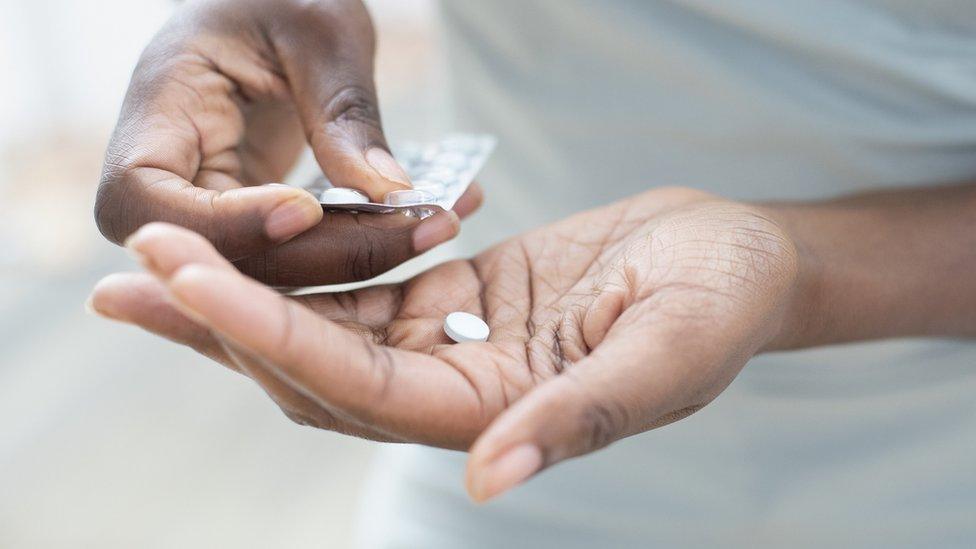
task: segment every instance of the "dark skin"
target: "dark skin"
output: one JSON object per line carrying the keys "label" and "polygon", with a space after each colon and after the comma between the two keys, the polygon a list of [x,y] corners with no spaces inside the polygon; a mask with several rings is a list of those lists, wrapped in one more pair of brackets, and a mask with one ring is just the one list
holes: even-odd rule
{"label": "dark skin", "polygon": [[[716,398],[755,353],[879,337],[976,335],[976,281],[966,275],[976,269],[976,186],[967,185],[916,191],[895,191],[811,204],[750,205],[687,189],[657,189],[616,204],[588,211],[505,242],[467,260],[444,263],[402,284],[287,298],[238,273],[202,236],[171,225],[152,223],[128,241],[150,274],[116,274],[100,282],[91,299],[95,311],[191,346],[257,380],[291,418],[300,423],[380,440],[409,441],[470,451],[468,488],[478,501],[493,497],[556,462],[595,450],[618,439],[681,419]],[[493,330],[488,342],[451,344],[440,329],[445,314],[460,309],[482,316]]]}
{"label": "dark skin", "polygon": [[[444,263],[402,284],[376,286],[352,292],[284,298],[237,273],[202,237],[171,225],[152,224],[137,232],[127,244],[152,275],[116,275],[98,285],[92,306],[106,316],[133,323],[192,347],[257,381],[295,422],[378,440],[407,441],[457,449],[485,447],[477,459],[486,464],[512,446],[511,440],[495,447],[490,436],[507,423],[503,436],[538,437],[514,477],[510,465],[486,479],[476,471],[469,480],[473,496],[484,499],[552,463],[598,449],[616,439],[680,419],[704,406],[728,385],[752,354],[775,339],[796,287],[799,261],[791,240],[762,210],[688,189],[662,189],[579,215],[500,244],[471,259]],[[483,317],[492,329],[488,342],[452,344],[441,329],[446,313],[461,309]]]}
{"label": "dark skin", "polygon": [[[907,336],[973,337],[976,327],[976,186],[970,184],[875,192],[818,203],[749,204],[682,188],[654,189],[622,202],[590,210],[499,244],[470,259],[444,263],[402,284],[287,298],[234,269],[250,256],[245,269],[276,285],[363,278],[419,250],[383,250],[393,259],[374,268],[349,268],[329,254],[313,257],[329,245],[352,257],[345,240],[379,246],[390,226],[362,228],[367,223],[405,223],[394,218],[360,218],[313,230],[276,249],[261,231],[238,221],[264,216],[267,198],[241,197],[236,187],[218,190],[219,185],[247,180],[246,154],[222,152],[217,163],[196,162],[193,173],[159,160],[195,158],[191,148],[124,145],[117,179],[109,179],[101,204],[130,200],[126,207],[99,211],[102,230],[120,240],[142,221],[168,219],[204,235],[168,223],[149,223],[126,241],[148,272],[111,275],[96,286],[91,305],[100,314],[136,325],[189,346],[253,378],[296,422],[380,440],[408,441],[470,451],[467,486],[477,501],[493,497],[561,460],[591,452],[621,438],[684,418],[717,397],[755,353],[857,340]],[[488,342],[451,344],[440,328],[446,313],[460,309],[482,316],[493,330]],[[219,1],[189,10],[191,23],[245,30],[259,3],[241,2],[242,13],[229,14]],[[313,15],[349,16],[354,30],[361,10],[345,2],[312,4],[302,17],[265,14],[299,26],[288,44],[319,44],[301,32]],[[119,135],[138,143],[140,120],[179,111],[180,101],[140,115],[138,100],[123,113]],[[145,136],[144,144],[194,132],[174,130]],[[321,124],[339,132],[361,118]],[[267,261],[269,244],[284,261]],[[349,59],[359,59],[360,46],[349,46]],[[241,242],[259,242],[254,255]],[[295,99],[302,126],[307,112]],[[326,141],[307,132],[313,147]],[[342,242],[326,242],[346,228]],[[340,40],[340,29],[320,46]],[[338,157],[317,151],[320,162]],[[160,43],[181,43],[181,33]],[[143,71],[154,75],[156,64],[148,63]]]}
{"label": "dark skin", "polygon": [[245,272],[270,284],[291,286],[343,282],[370,278],[456,235],[459,219],[477,209],[482,197],[477,185],[457,203],[455,210],[423,221],[428,228],[418,234],[419,219],[400,216],[324,214],[314,197],[300,189],[265,184],[283,180],[305,146],[310,146],[321,169],[336,185],[358,188],[380,202],[385,192],[408,187],[409,180],[389,154],[380,119],[373,79],[374,37],[368,13],[359,1],[308,2],[223,0],[187,3],[160,31],[146,49],[135,71],[107,155],[95,208],[97,226],[108,239],[120,244],[139,227],[151,221],[167,221],[205,235],[219,251]]}

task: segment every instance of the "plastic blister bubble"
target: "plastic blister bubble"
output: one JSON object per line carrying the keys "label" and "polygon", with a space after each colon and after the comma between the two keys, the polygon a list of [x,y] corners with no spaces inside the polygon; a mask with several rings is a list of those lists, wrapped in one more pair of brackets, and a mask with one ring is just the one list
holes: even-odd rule
{"label": "plastic blister bubble", "polygon": [[384,204],[390,206],[401,206],[426,205],[435,203],[436,199],[435,195],[425,190],[419,189],[408,189],[402,190],[391,191],[384,196]]}
{"label": "plastic blister bubble", "polygon": [[312,182],[305,188],[320,198],[320,202],[328,209],[383,213],[402,211],[424,218],[438,211],[451,209],[470,184],[487,160],[496,145],[494,136],[481,134],[451,134],[438,141],[430,143],[408,142],[394,149],[394,156],[406,171],[414,185],[413,189],[389,192],[383,203],[369,202],[366,195],[354,189],[334,187],[323,175]]}
{"label": "plastic blister bubble", "polygon": [[365,194],[355,189],[338,187],[331,187],[322,191],[318,196],[320,203],[325,205],[346,204],[360,204],[369,203],[369,197]]}

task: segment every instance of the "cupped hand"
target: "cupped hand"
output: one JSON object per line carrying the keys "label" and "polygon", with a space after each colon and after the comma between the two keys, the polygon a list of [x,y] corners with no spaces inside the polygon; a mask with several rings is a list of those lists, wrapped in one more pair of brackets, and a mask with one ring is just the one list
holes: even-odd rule
{"label": "cupped hand", "polygon": [[[402,244],[397,254],[370,251],[373,257],[402,257],[416,254],[409,240],[386,234],[410,236],[415,223],[402,219],[391,229],[389,219],[380,225],[341,215],[325,220],[316,198],[300,188],[264,184],[283,180],[307,142],[323,171],[335,185],[358,188],[380,202],[386,192],[410,185],[405,174],[389,153],[381,125],[373,78],[374,34],[367,11],[359,0],[305,1],[207,0],[183,5],[146,48],[134,72],[115,131],[109,145],[95,207],[98,228],[110,240],[119,243],[144,224],[154,221],[172,222],[204,235],[227,259],[242,260],[251,275],[275,284],[280,270],[291,284],[318,284],[352,279],[347,273],[337,279],[307,260],[340,247],[359,254],[365,244],[378,241]],[[301,234],[302,242],[278,253],[275,247]]]}
{"label": "cupped hand", "polygon": [[[92,306],[103,315],[133,323],[190,346],[256,379],[292,419],[305,424],[382,440],[407,441],[470,451],[467,483],[474,499],[486,500],[560,460],[592,452],[614,441],[683,418],[717,397],[758,349],[778,345],[791,328],[792,300],[798,280],[798,254],[788,235],[759,208],[684,189],[658,189],[609,206],[586,212],[497,245],[472,259],[447,262],[401,284],[372,287],[351,292],[284,297],[235,271],[204,239],[188,231],[162,224],[147,225],[127,243],[152,274],[114,274],[96,286]],[[488,342],[451,343],[442,330],[445,315],[462,310],[481,316],[492,328]]]}

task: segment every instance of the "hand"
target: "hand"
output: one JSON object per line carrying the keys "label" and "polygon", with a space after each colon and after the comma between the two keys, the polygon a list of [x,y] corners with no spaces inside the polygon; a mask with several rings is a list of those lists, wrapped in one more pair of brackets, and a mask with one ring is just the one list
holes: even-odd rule
{"label": "hand", "polygon": [[[325,221],[318,201],[303,189],[263,184],[283,180],[307,141],[324,173],[337,185],[358,188],[379,201],[387,191],[408,186],[407,176],[389,154],[381,126],[373,79],[374,34],[368,14],[359,0],[305,1],[213,0],[185,4],[147,47],[134,73],[115,132],[109,146],[95,210],[98,227],[107,238],[118,243],[147,222],[165,221],[186,227],[207,237],[226,258],[241,261],[250,274],[271,283],[310,284],[340,282],[354,278],[349,272],[335,278],[334,268],[322,270],[316,256],[322,249],[398,261],[422,251],[410,243],[416,221],[392,217],[381,223],[361,223],[364,219],[341,214]],[[437,242],[421,242],[428,247],[454,236],[455,231],[437,234]],[[300,234],[301,241],[279,251],[276,246]],[[376,242],[386,243],[383,250],[372,250]],[[473,210],[478,198],[465,203]]]}
{"label": "hand", "polygon": [[[376,439],[415,442],[470,451],[467,485],[475,500],[491,498],[555,462],[594,451],[616,440],[681,419],[716,398],[757,350],[779,345],[789,333],[798,271],[797,251],[787,234],[760,209],[686,189],[660,189],[573,217],[500,244],[470,260],[444,263],[402,284],[372,287],[352,292],[286,298],[237,273],[197,234],[157,223],[137,232],[129,244],[152,274],[116,274],[99,283],[93,294],[93,307],[106,316],[130,322],[190,346],[256,379],[294,421]],[[451,344],[442,331],[444,316],[459,309],[482,316],[492,329],[489,341]]]}

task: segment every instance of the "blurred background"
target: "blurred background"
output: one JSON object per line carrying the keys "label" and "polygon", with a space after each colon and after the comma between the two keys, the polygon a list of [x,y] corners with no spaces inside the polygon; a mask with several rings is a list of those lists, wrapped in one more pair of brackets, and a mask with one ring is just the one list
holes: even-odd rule
{"label": "blurred background", "polygon": [[[0,71],[6,84],[0,87],[0,459],[0,547],[313,547],[341,547],[349,545],[358,494],[376,444],[292,425],[255,384],[181,347],[143,332],[86,314],[82,305],[96,280],[111,272],[136,268],[123,251],[99,236],[91,214],[103,154],[131,73],[142,48],[177,5],[169,0],[102,0],[96,3],[73,0],[0,0]],[[377,74],[385,125],[390,139],[431,137],[437,130],[443,71],[432,29],[433,7],[429,0],[371,0],[370,4],[380,37]]]}

